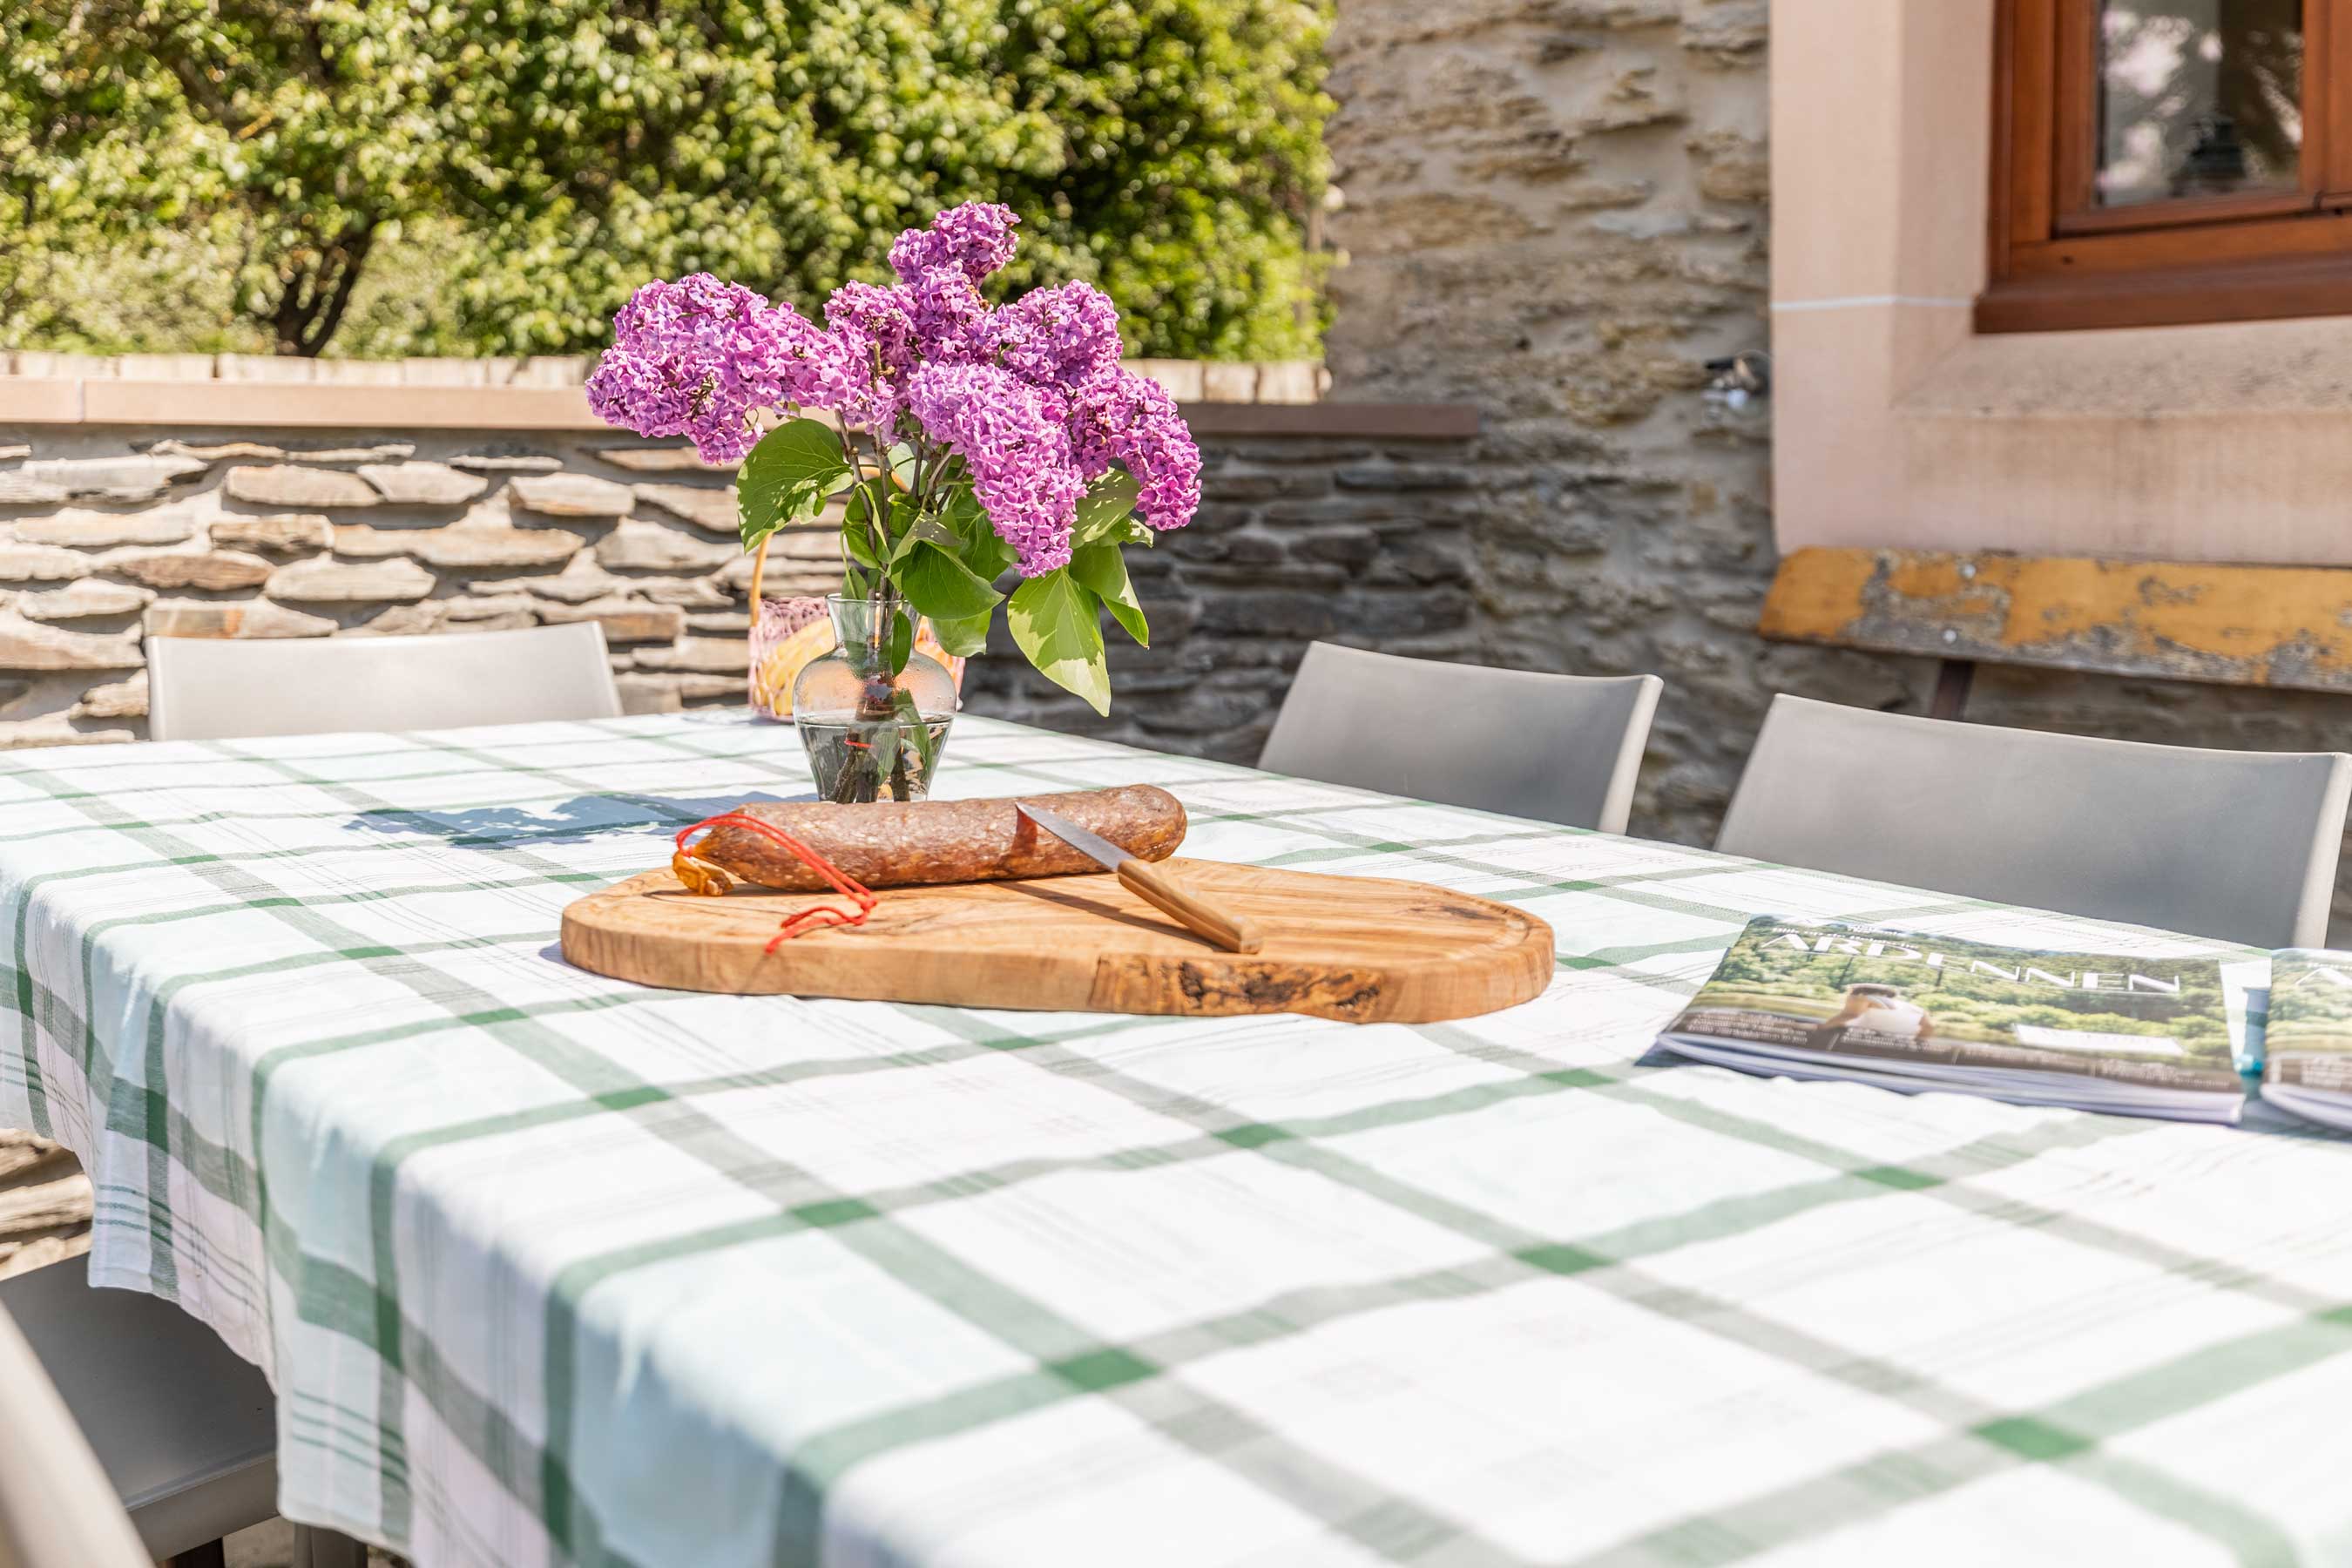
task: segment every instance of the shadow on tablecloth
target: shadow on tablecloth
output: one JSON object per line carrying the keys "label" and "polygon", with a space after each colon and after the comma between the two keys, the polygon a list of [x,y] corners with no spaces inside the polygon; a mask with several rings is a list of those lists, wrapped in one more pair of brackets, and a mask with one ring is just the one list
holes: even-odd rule
{"label": "shadow on tablecloth", "polygon": [[720,797],[698,799],[622,793],[581,795],[544,809],[510,806],[488,806],[443,810],[398,807],[374,808],[358,813],[343,826],[362,832],[435,837],[453,846],[497,849],[526,847],[537,843],[581,839],[622,833],[669,833],[743,805],[814,801],[813,792],[788,795],[754,791]]}

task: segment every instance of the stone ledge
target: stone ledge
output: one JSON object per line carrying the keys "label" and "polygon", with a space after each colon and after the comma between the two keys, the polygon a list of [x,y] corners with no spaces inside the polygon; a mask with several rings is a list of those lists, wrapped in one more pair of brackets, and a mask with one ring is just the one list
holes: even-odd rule
{"label": "stone ledge", "polygon": [[[582,385],[593,371],[597,356],[420,357],[389,360],[354,360],[241,354],[139,353],[108,356],[40,351],[0,352],[0,376],[71,381],[217,382],[336,385],[557,388]],[[1125,362],[1133,369],[1158,381],[1182,401],[1307,404],[1318,400],[1330,383],[1323,363],[1311,360],[1207,362],[1137,357]]]}
{"label": "stone ledge", "polygon": [[37,376],[0,376],[0,424],[74,424],[83,422],[83,381],[77,379]]}
{"label": "stone ledge", "polygon": [[1453,440],[1476,437],[1482,426],[1479,409],[1468,405],[1390,403],[1242,404],[1207,402],[1180,405],[1192,432],[1199,436],[1277,435],[1308,437],[1323,436]]}
{"label": "stone ledge", "polygon": [[[131,426],[157,425],[181,427],[386,428],[480,430],[595,430],[608,428],[591,410],[578,387],[366,385],[227,381],[146,381],[100,378],[79,384],[79,417],[45,421]],[[5,416],[9,381],[0,380],[0,416]]]}
{"label": "stone ledge", "polygon": [[[251,359],[244,356],[131,356],[116,359],[25,352],[6,357],[16,374],[0,374],[0,425],[166,426],[187,429],[238,428],[602,431],[609,428],[590,411],[578,384],[583,360],[352,362]],[[1458,438],[1478,434],[1478,410],[1457,405],[1319,402],[1325,374],[1313,361],[1202,363],[1139,360],[1135,365],[1173,391],[1198,434]],[[211,375],[194,374],[209,362]]]}

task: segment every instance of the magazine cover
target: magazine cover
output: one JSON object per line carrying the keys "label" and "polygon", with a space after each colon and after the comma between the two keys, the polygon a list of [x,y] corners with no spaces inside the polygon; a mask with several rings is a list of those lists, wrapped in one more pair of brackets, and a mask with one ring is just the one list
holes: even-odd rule
{"label": "magazine cover", "polygon": [[2232,1009],[2221,960],[2021,949],[1881,928],[1767,916],[1749,922],[1713,976],[1669,1027],[1665,1043],[1685,1054],[1787,1071],[1811,1065],[1840,1077],[1912,1080],[1908,1088],[1958,1087],[2042,1101],[2116,1108],[2130,1100],[2195,1115],[2233,1114],[2242,1095],[2230,1026]]}
{"label": "magazine cover", "polygon": [[2299,1113],[2336,1126],[2352,1127],[2352,953],[2296,948],[2274,953],[2267,1015],[2263,1098]]}

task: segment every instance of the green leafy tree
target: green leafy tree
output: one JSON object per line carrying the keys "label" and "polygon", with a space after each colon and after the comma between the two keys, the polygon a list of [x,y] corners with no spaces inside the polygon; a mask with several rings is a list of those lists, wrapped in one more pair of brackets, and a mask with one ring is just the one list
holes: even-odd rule
{"label": "green leafy tree", "polygon": [[316,354],[351,325],[367,352],[569,353],[600,346],[613,310],[645,279],[709,269],[808,305],[845,278],[883,276],[889,238],[937,207],[976,197],[1005,202],[1025,217],[1024,263],[1005,287],[1084,277],[1121,302],[1131,351],[1189,357],[1268,357],[1313,353],[1322,321],[1305,218],[1323,195],[1321,49],[1328,0],[17,0],[0,9],[0,326],[15,342],[112,348],[247,346]]}
{"label": "green leafy tree", "polygon": [[8,237],[40,253],[144,241],[154,229],[185,226],[237,254],[231,274],[236,310],[265,326],[278,353],[314,354],[335,334],[374,249],[407,216],[432,209],[443,150],[438,144],[435,10],[404,4],[280,4],[266,0],[19,0],[0,22],[12,204],[22,207],[25,233]]}

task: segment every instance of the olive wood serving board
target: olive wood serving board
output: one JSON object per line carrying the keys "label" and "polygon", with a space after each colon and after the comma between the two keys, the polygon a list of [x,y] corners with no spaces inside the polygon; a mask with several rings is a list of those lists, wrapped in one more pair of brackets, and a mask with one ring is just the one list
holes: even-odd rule
{"label": "olive wood serving board", "polygon": [[1262,952],[1245,955],[1223,951],[1172,921],[1107,874],[886,889],[866,926],[823,928],[765,951],[784,916],[817,901],[815,895],[740,888],[720,898],[688,895],[667,869],[646,873],[573,902],[562,915],[562,947],[570,963],[605,975],[662,987],[748,994],[777,994],[988,1007],[1206,1016],[1287,1012],[1359,1022],[1431,1022],[1475,1016],[1529,1000],[1543,992],[1555,970],[1552,931],[1540,920],[1500,903],[1418,882],[1325,875],[1179,858],[1162,864],[1178,882],[1257,922],[1265,936]]}

